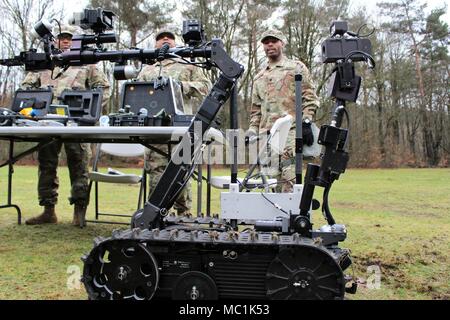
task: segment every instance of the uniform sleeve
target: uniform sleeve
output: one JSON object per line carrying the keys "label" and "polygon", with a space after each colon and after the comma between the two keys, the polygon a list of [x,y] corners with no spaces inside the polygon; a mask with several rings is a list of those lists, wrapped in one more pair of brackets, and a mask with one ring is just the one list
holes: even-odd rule
{"label": "uniform sleeve", "polygon": [[102,114],[107,114],[109,109],[108,107],[110,95],[110,85],[108,80],[105,74],[95,66],[92,66],[90,76],[88,80],[88,84],[90,88],[102,88],[103,90],[102,109]]}
{"label": "uniform sleeve", "polygon": [[27,73],[24,79],[21,83],[21,87],[22,89],[33,88],[40,88],[41,83],[40,82],[40,77],[39,73],[35,72],[30,72],[28,73]]}
{"label": "uniform sleeve", "polygon": [[187,97],[192,98],[198,98],[202,100],[209,92],[212,86],[212,85],[208,78],[203,73],[201,68],[197,67],[193,67],[190,72],[189,81],[181,81],[183,88],[183,92]]}
{"label": "uniform sleeve", "polygon": [[258,133],[262,115],[261,111],[262,99],[258,90],[258,80],[256,79],[253,84],[252,97],[252,102],[250,112],[250,124],[249,129],[253,130],[254,132]]}
{"label": "uniform sleeve", "polygon": [[316,87],[313,81],[310,73],[307,67],[303,63],[299,62],[298,63],[296,72],[301,74],[303,76],[302,87],[302,96],[303,116],[309,118],[312,122],[315,117],[316,111],[319,107],[319,99],[316,94]]}

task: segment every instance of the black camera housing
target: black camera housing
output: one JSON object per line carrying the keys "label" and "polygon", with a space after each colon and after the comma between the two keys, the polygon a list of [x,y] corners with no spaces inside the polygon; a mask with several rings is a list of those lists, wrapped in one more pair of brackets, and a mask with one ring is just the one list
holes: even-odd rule
{"label": "black camera housing", "polygon": [[190,46],[197,46],[201,44],[206,42],[206,38],[202,24],[198,20],[190,19],[192,20],[187,20],[183,21],[183,29],[182,36],[185,43]]}
{"label": "black camera housing", "polygon": [[[348,32],[348,26],[346,21],[333,21],[330,28],[331,36],[322,43],[322,63],[335,63],[340,60],[345,60],[350,53],[358,51],[370,55],[372,54],[372,48],[371,41],[366,38],[361,38],[352,32]],[[351,54],[351,58],[353,62],[364,61],[368,58],[360,53]],[[345,37],[345,35],[349,35],[349,37]]]}
{"label": "black camera housing", "polygon": [[339,35],[343,36],[348,30],[348,25],[347,21],[333,21],[330,27],[330,33],[332,37]]}
{"label": "black camera housing", "polygon": [[[348,54],[354,51],[361,51],[371,55],[372,49],[371,43],[369,39],[351,38],[328,38],[323,42],[322,47],[322,63],[334,63],[340,60],[344,60]],[[355,54],[351,56],[352,61],[356,62],[359,61],[365,61],[366,57],[362,54]]]}
{"label": "black camera housing", "polygon": [[84,9],[84,12],[74,14],[74,17],[71,23],[75,25],[79,25],[84,30],[88,29],[92,29],[95,33],[99,34],[104,32],[106,30],[113,30],[113,17],[116,15],[111,11],[109,11],[98,8],[99,9]]}

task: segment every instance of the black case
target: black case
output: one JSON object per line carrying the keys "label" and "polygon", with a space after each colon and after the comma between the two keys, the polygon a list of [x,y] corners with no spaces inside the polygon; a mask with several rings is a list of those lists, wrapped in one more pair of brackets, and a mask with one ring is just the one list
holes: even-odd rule
{"label": "black case", "polygon": [[26,90],[18,89],[15,94],[11,110],[15,112],[20,112],[24,108],[32,108],[38,110],[42,110],[41,115],[47,114],[48,107],[52,103],[53,97],[53,92],[51,88],[45,89],[36,89]]}
{"label": "black case", "polygon": [[163,109],[169,116],[180,115],[184,115],[183,102],[182,94],[180,85],[175,82],[171,78],[167,78],[167,84],[156,89],[154,81],[142,82],[125,82],[122,88],[121,107],[130,106],[130,113],[139,114],[141,109],[145,107],[148,116],[155,116]]}
{"label": "black case", "polygon": [[[121,109],[125,109],[132,114],[116,114],[110,115],[110,126],[189,126],[194,115],[185,115],[183,112],[183,99],[180,85],[171,78],[165,78],[161,81],[155,80],[158,82],[155,90],[155,81],[140,82],[136,81],[124,83],[121,96]],[[146,110],[146,114],[141,112],[142,108]],[[163,116],[160,112],[164,109]]]}
{"label": "black case", "polygon": [[69,108],[70,117],[80,119],[80,122],[84,124],[95,124],[98,120],[101,115],[102,108],[102,104],[103,90],[100,88],[89,90],[65,90],[61,93],[61,97],[59,99],[63,105],[67,105]]}

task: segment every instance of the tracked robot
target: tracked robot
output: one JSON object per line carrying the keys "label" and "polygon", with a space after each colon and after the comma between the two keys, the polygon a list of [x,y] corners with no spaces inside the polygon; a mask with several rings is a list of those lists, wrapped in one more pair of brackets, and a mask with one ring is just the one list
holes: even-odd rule
{"label": "tracked robot", "polygon": [[[245,69],[230,58],[219,39],[206,42],[200,25],[195,21],[185,21],[183,29],[187,47],[152,49],[132,49],[120,51],[107,51],[101,47],[101,39],[111,40],[111,35],[103,35],[105,28],[111,26],[112,13],[99,10],[86,10],[81,20],[92,27],[95,23],[96,35],[84,35],[74,39],[74,45],[69,52],[55,52],[47,48],[45,53],[26,52],[12,60],[2,60],[1,64],[21,64],[32,70],[96,63],[103,60],[118,62],[115,74],[123,78],[128,74],[135,75],[124,62],[133,60],[149,63],[164,59],[178,58],[187,63],[219,70],[219,75],[213,87],[202,103],[189,126],[188,133],[191,140],[190,161],[180,164],[170,160],[159,182],[143,208],[134,214],[129,230],[116,231],[108,238],[96,237],[92,250],[82,258],[84,267],[82,279],[90,299],[129,299],[144,300],[169,298],[179,300],[254,299],[343,299],[346,293],[355,293],[357,286],[353,278],[345,274],[352,263],[349,250],[339,246],[347,237],[346,227],[336,222],[329,208],[328,195],[333,184],[345,170],[349,159],[347,150],[348,130],[341,127],[348,114],[345,107],[347,101],[356,101],[362,79],[355,74],[354,62],[367,61],[373,64],[370,41],[348,31],[346,22],[338,21],[333,23],[330,37],[324,41],[322,48],[323,62],[335,65],[329,94],[336,100],[330,124],[321,127],[317,142],[323,146],[320,165],[308,164],[305,179],[302,185],[302,155],[303,147],[301,126],[297,126],[296,146],[296,183],[292,193],[264,193],[245,190],[234,171],[231,176],[229,190],[221,194],[221,216],[176,217],[168,212],[194,171],[194,162],[201,154],[207,142],[193,143],[197,139],[202,139],[223,106],[232,95],[237,82]],[[316,187],[325,188],[321,208],[328,225],[315,229],[312,223],[312,210],[320,208],[320,203],[313,198]],[[297,123],[301,123],[301,75],[297,75]],[[201,132],[193,130],[200,125]],[[203,58],[202,62],[195,62],[197,58]],[[96,43],[94,48],[86,45]]]}

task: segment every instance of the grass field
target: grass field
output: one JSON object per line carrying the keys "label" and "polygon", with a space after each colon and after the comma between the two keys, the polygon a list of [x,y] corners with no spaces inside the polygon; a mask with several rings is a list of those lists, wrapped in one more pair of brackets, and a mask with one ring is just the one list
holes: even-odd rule
{"label": "grass field", "polygon": [[[343,246],[351,249],[354,262],[354,272],[361,281],[357,295],[347,297],[353,299],[450,299],[450,169],[401,169],[397,170],[348,170],[335,185],[330,196],[330,205],[337,222],[347,225],[349,236]],[[0,299],[86,299],[84,288],[73,281],[82,267],[80,256],[92,249],[92,239],[97,235],[108,236],[117,226],[92,224],[81,230],[70,225],[72,209],[68,204],[69,188],[67,168],[61,167],[60,172],[60,196],[57,211],[60,222],[56,225],[34,226],[17,226],[15,210],[9,209],[0,210]],[[21,207],[25,219],[40,212],[36,192],[37,171],[35,167],[16,167],[13,187],[14,193],[13,202]],[[119,213],[133,213],[139,188],[132,186],[118,187],[106,186],[101,194],[104,211],[109,209]],[[6,202],[6,168],[0,171],[0,202]],[[381,283],[379,288],[372,287],[373,273],[367,271],[370,266],[381,269]],[[214,191],[212,207],[216,213],[219,209],[219,193]],[[317,210],[314,219],[315,227],[320,227],[325,222]],[[92,218],[93,210],[91,205],[88,215]],[[131,168],[128,172],[138,172]],[[227,174],[223,171],[217,174]]]}

